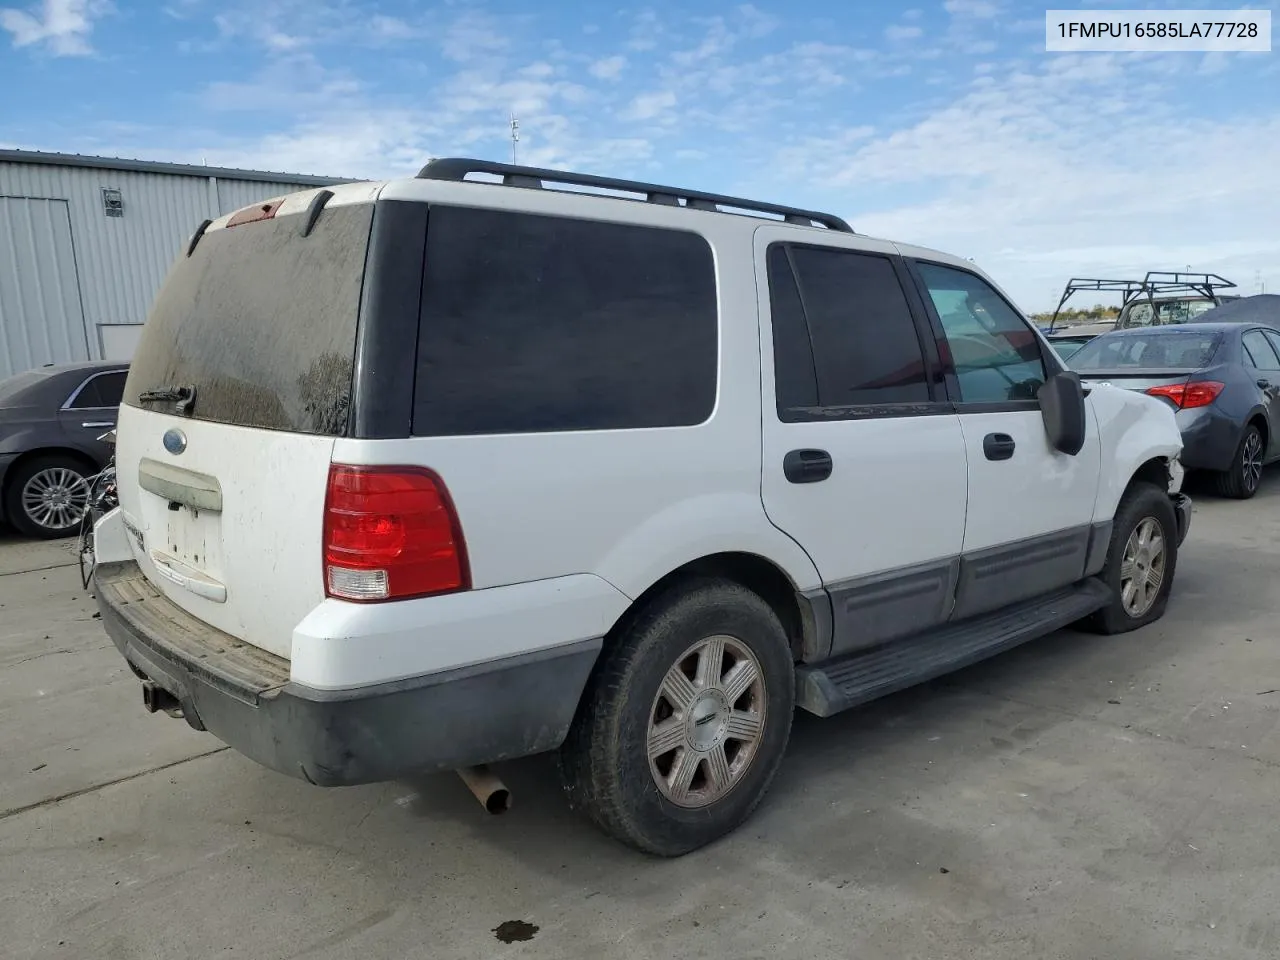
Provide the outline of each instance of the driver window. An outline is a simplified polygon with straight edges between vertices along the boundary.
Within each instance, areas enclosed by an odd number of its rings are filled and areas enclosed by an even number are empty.
[[[1034,400],[1046,377],[1039,341],[1029,326],[989,284],[975,275],[962,270],[921,262],[919,269],[945,333],[946,347],[958,380],[962,402],[974,403]]]

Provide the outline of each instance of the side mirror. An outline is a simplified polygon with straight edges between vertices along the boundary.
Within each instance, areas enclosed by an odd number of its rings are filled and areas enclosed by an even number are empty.
[[[1044,426],[1051,445],[1060,452],[1074,457],[1083,448],[1086,429],[1086,416],[1083,389],[1078,372],[1067,371],[1051,376],[1039,389],[1037,394],[1041,409]]]

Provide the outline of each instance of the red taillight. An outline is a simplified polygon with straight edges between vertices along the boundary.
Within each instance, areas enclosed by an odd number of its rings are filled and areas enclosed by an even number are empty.
[[[324,521],[324,571],[327,596],[348,600],[361,601],[395,600],[466,590],[471,585],[464,541],[456,512],[442,479],[432,471],[417,467],[375,467],[332,464],[329,472]]]
[[[1212,381],[1197,381],[1188,383],[1149,387],[1145,392],[1149,395],[1169,399],[1177,408],[1188,409],[1206,406],[1214,402],[1225,386],[1222,382]]]

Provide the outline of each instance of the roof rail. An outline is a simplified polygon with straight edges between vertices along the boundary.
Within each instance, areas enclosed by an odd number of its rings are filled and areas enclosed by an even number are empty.
[[[416,176],[421,179],[464,181],[470,174],[485,174],[501,176],[503,185],[539,189],[548,183],[584,187],[642,195],[647,202],[671,206],[683,205],[687,208],[731,213],[737,210],[771,214],[781,217],[787,223],[808,226],[821,226],[838,232],[853,233],[852,227],[844,220],[834,215],[780,205],[673,187],[605,177],[465,158],[440,158],[429,161]]]

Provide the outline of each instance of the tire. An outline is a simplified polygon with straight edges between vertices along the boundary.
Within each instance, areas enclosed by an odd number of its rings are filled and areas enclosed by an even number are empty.
[[[34,538],[51,539],[73,536],[77,533],[82,515],[88,506],[90,468],[82,461],[70,456],[55,454],[35,457],[20,463],[10,472],[5,489],[5,518],[23,535]],[[52,499],[47,501],[40,496],[42,490],[47,491]]]
[[[1256,426],[1248,424],[1235,454],[1232,465],[1228,470],[1218,473],[1215,478],[1217,492],[1224,497],[1243,500],[1252,498],[1257,492],[1260,484],[1264,446],[1261,433]]]
[[[755,810],[776,775],[786,749],[794,710],[794,667],[788,639],[779,618],[762,598],[735,582],[701,578],[661,594],[639,611],[612,639],[593,676],[560,755],[560,774],[569,803],[612,837],[642,852],[672,858],[695,850],[734,830]],[[719,663],[718,671],[701,665]],[[657,747],[651,761],[649,742]]]
[[[1177,556],[1177,521],[1174,509],[1165,491],[1152,484],[1138,482],[1125,493],[1117,509],[1105,566],[1099,577],[1112,591],[1112,601],[1085,623],[1098,633],[1113,635],[1134,630],[1160,619],[1166,609],[1176,570]],[[1126,595],[1126,582],[1155,569],[1159,569],[1159,583],[1153,586],[1147,577],[1146,597],[1138,598],[1131,592]],[[1149,544],[1151,534],[1157,532],[1163,543],[1158,557],[1150,551],[1139,557],[1137,569],[1130,565],[1135,549],[1141,549],[1144,530]]]

